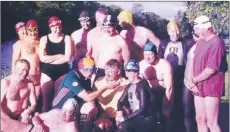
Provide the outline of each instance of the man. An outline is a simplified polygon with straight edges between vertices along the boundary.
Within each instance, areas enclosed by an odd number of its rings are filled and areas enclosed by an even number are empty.
[[[115,17],[111,15],[107,15],[103,23],[104,32],[105,32],[103,36],[97,40],[97,47],[93,47],[96,49],[96,53],[95,54],[94,59],[98,68],[104,69],[105,64],[108,60],[113,59],[114,59],[118,60],[120,64],[126,64],[128,61],[130,57],[130,54],[127,43],[125,41],[117,32],[116,29],[116,19]]]
[[[72,40],[74,41],[74,45],[75,45],[73,49],[74,49],[74,54],[72,55],[74,55],[72,67],[74,69],[76,65],[77,67],[77,62],[82,58],[84,58],[87,52],[87,39],[88,33],[91,28],[90,25],[91,27],[90,19],[89,15],[87,11],[82,11],[80,15],[78,20],[79,20],[80,23],[82,28],[73,32],[71,35]]]
[[[91,129],[94,120],[95,120],[97,112],[95,109],[96,109],[94,102],[93,102],[95,98],[96,98],[108,89],[112,89],[116,86],[120,84],[118,83],[114,83],[111,85],[106,85],[102,88],[97,90],[97,91],[92,92],[91,85],[90,79],[95,69],[95,64],[93,60],[88,58],[82,58],[78,63],[78,71],[77,69],[73,71],[66,75],[66,76],[61,83],[59,87],[59,90],[53,101],[53,108],[57,108],[61,109],[68,98],[76,98],[77,101],[79,105],[79,110],[81,114],[86,115],[86,124],[84,128],[85,130],[83,131],[93,131]]]
[[[100,78],[97,81],[96,79],[94,90],[99,91],[97,90],[101,90],[105,87],[110,87],[115,85],[113,84],[119,84],[113,89],[109,89],[107,90],[98,97],[99,109],[99,118],[96,120],[95,125],[96,125],[95,128],[96,131],[106,131],[110,132],[115,129],[116,124],[115,120],[117,109],[117,104],[119,99],[123,93],[125,89],[129,83],[129,81],[124,78],[120,76],[121,68],[122,67],[119,61],[115,59],[110,59],[105,65],[105,76]]]
[[[77,126],[76,115],[76,110],[78,106],[77,106],[78,104],[76,100],[72,98],[69,98],[64,104],[62,108],[63,109],[54,109],[44,113],[38,114],[35,115],[32,120],[33,124],[35,128],[38,127],[38,128],[42,126],[46,132],[61,132],[65,131],[70,132],[78,132]]]
[[[182,99],[183,83],[185,66],[184,61],[186,57],[188,47],[192,44],[190,43],[194,44],[194,40],[193,42],[192,39],[183,39],[179,38],[179,28],[176,22],[174,21],[170,21],[167,25],[167,31],[170,38],[169,40],[162,40],[160,45],[159,48],[159,57],[169,61],[172,66],[173,70],[173,86],[174,102],[172,118],[176,118],[174,119],[178,121],[174,121],[178,123],[178,127],[173,127],[176,128],[181,128],[182,124],[183,118],[179,116],[183,112]],[[174,130],[177,131],[183,131],[181,130]]]
[[[131,59],[134,59],[138,61],[138,62],[142,60],[143,58],[143,50],[146,44],[151,41],[152,43],[156,44],[157,47],[159,47],[160,41],[155,35],[152,31],[144,27],[140,26],[136,26],[133,21],[133,19],[132,12],[128,10],[124,10],[118,15],[117,19],[118,17],[119,24],[123,29],[120,33],[120,34],[127,42],[129,46],[131,54]]]
[[[24,22],[18,22],[15,26],[16,34],[17,32],[18,36],[19,40],[20,40],[24,39],[27,35],[26,31],[25,24]]]
[[[153,111],[154,106],[153,97],[151,93],[150,88],[147,81],[140,78],[138,74],[139,74],[139,65],[137,61],[132,59],[125,66],[126,76],[127,74],[128,79],[131,83],[125,90],[118,102],[117,107],[118,105],[118,110],[116,116],[116,122],[118,126],[118,129],[122,132],[127,132],[131,131],[134,132],[138,132],[142,131],[145,132],[156,131],[155,125],[156,125],[155,115],[155,111]],[[127,101],[129,106],[125,105]]]
[[[195,85],[190,88],[191,90],[192,88],[195,96],[194,99],[196,114],[196,119],[198,127],[198,132],[208,132],[208,128],[212,132],[222,132],[218,124],[218,119],[220,100],[224,87],[225,74],[224,74],[227,70],[226,53],[223,41],[216,34],[213,30],[212,24],[210,20],[207,16],[203,15],[198,17],[194,21],[194,32],[198,35],[200,39],[199,43],[196,48],[195,52],[193,68],[193,76],[192,80]]]
[[[40,68],[40,59],[38,53],[39,47],[38,28],[37,24],[35,20],[29,20],[26,25],[26,30],[28,35],[27,37],[16,42],[13,46],[12,66],[12,71],[13,73],[16,72],[16,67],[15,69],[16,63],[19,59],[26,59],[30,64],[30,69],[28,77],[29,81],[30,80],[34,83],[35,87],[36,96],[37,100],[40,94],[40,75],[41,77]]]
[[[158,58],[157,53],[157,47],[153,44],[150,42],[145,46],[144,51],[144,60],[143,60],[139,63],[140,67],[140,76],[148,81],[149,84],[152,92],[155,95],[157,104],[156,105],[158,112],[163,113],[163,115],[166,119],[166,127],[163,128],[171,129],[169,127],[170,116],[172,104],[172,86],[173,88],[172,75],[173,75],[172,70],[170,63],[166,60]]]
[[[96,40],[101,37],[104,33],[103,32],[103,22],[106,17],[108,14],[108,10],[104,8],[99,8],[96,10],[95,17],[96,23],[96,27],[91,30],[88,32],[87,43],[87,52],[86,56],[89,57],[95,58],[94,56],[95,48],[93,48],[98,46],[94,43],[98,41]]]
[[[36,98],[35,93],[34,86],[32,82],[26,78],[29,73],[30,67],[30,65],[28,61],[24,59],[21,59],[16,62],[16,71],[9,76],[1,80],[1,111],[2,123],[10,121],[6,119],[9,119],[18,120],[25,124],[28,124],[29,120],[35,109],[36,105]],[[3,129],[5,128],[7,127],[3,127]],[[5,131],[7,130],[2,130]]]

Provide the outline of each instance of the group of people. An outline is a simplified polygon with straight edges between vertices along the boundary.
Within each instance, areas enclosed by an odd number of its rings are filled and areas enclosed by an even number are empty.
[[[193,40],[184,39],[179,37],[179,27],[175,21],[170,21],[167,25],[167,30],[170,40],[161,40],[150,30],[144,27],[135,25],[133,21],[132,11],[126,10],[121,11],[119,15],[115,16],[108,14],[108,10],[104,8],[98,8],[95,13],[96,27],[92,28],[90,25],[91,17],[87,11],[82,11],[79,16],[79,21],[81,25],[81,29],[76,30],[71,35],[67,35],[62,32],[62,22],[58,17],[54,16],[50,17],[48,23],[51,32],[47,35],[40,38],[38,36],[38,26],[35,20],[30,20],[26,23],[20,22],[15,25],[15,29],[19,36],[19,40],[13,45],[12,70],[12,74],[1,80],[1,131],[6,132],[13,132],[17,131],[26,132],[44,132],[51,131],[60,132],[64,131],[73,132],[83,131],[84,132],[99,132],[104,131],[111,132],[115,131],[126,132],[183,132],[208,132],[208,128],[211,132],[221,132],[218,122],[218,118],[220,99],[223,93],[224,85],[224,74],[227,70],[227,66],[225,48],[221,39],[217,36],[213,30],[213,26],[209,18],[205,15],[197,17],[193,23]],[[179,121],[183,121],[178,126],[185,126],[178,130],[174,130],[175,124],[172,123]],[[116,29],[118,23],[122,28],[120,34]]]

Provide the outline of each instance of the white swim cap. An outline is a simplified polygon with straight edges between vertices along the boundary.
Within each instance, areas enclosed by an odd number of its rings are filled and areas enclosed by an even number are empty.
[[[207,17],[209,16],[203,15],[198,17],[194,20],[194,27],[204,28],[207,29],[211,27],[212,27],[212,25],[209,18]]]

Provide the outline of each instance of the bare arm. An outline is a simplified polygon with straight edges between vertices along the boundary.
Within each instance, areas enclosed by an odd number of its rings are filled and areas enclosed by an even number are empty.
[[[30,105],[30,107],[26,109],[29,114],[30,114],[35,111],[37,98],[36,97],[35,92],[35,88],[33,84],[31,83],[29,83],[28,86],[30,90],[30,92],[29,99],[31,107]]]
[[[157,46],[157,49],[159,49],[160,41],[160,39],[156,36],[155,35],[151,30],[147,29],[147,35],[150,41]]]
[[[205,68],[199,75],[193,78],[193,81],[195,84],[202,81],[207,79],[213,75],[216,71],[216,70],[209,68]]]
[[[21,55],[21,51],[20,46],[21,48],[20,43],[20,41],[18,41],[13,45],[13,49],[12,62],[12,73],[16,72],[15,71],[15,68],[16,62],[20,59]]]
[[[165,93],[165,98],[164,96],[165,100],[166,101],[171,101],[172,91],[173,83],[172,78],[173,74],[172,72],[172,68],[169,62],[168,61],[165,65],[164,72],[164,80],[165,90],[166,88]]]
[[[89,31],[88,33],[87,40],[87,50],[86,57],[87,57],[91,58],[92,56],[92,40],[93,42],[91,35],[92,37],[91,33],[92,34],[91,32],[93,31]]]
[[[121,40],[122,46],[122,57],[124,61],[124,65],[126,65],[130,59],[130,51],[128,46],[125,40],[123,39]]]
[[[7,90],[8,85],[9,87],[9,82],[7,80],[3,79],[2,81],[1,79],[1,117],[5,119],[5,118],[8,119],[10,118],[5,112],[3,108],[4,107],[6,107],[6,101],[5,103],[6,99],[5,101]]]
[[[43,36],[40,40],[39,49],[39,55],[41,62],[47,63],[51,63],[60,58],[61,56],[61,54],[55,55],[47,55],[46,50],[47,40],[47,36]]]
[[[85,90],[84,90],[78,94],[78,96],[87,102],[88,102],[92,101],[103,93],[106,89],[107,88],[104,88],[100,89],[96,91],[90,93]]]
[[[50,64],[62,64],[70,61],[72,57],[72,51],[73,53],[72,46],[73,46],[72,43],[71,37],[66,35],[65,40],[65,54],[64,55],[60,55],[62,56]]]

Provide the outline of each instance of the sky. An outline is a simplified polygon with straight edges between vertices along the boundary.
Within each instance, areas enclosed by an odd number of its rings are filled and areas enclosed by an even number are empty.
[[[144,9],[144,12],[153,12],[158,15],[162,17],[170,20],[174,20],[175,15],[176,15],[179,10],[183,12],[186,11],[186,7],[183,2],[155,2],[157,1],[149,2],[141,2],[137,1],[127,2],[118,2],[112,1],[110,2],[100,2],[98,3],[104,4],[108,6],[109,5],[115,5],[119,6],[123,9],[126,9],[131,10],[134,3],[138,3],[143,5]]]

